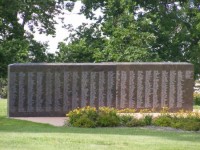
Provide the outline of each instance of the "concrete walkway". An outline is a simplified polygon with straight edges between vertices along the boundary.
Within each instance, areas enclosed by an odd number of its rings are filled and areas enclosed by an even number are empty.
[[[64,117],[13,117],[13,119],[16,119],[30,121],[40,123],[45,123],[55,126],[63,126],[65,124],[65,120],[68,118]]]

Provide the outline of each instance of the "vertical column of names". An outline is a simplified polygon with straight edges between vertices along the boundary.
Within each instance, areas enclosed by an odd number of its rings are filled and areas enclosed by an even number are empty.
[[[78,85],[79,87],[78,83],[79,75],[78,77],[78,72],[76,71],[75,70],[72,74],[72,109],[74,109],[78,107]]]
[[[179,70],[178,72],[177,79],[177,107],[180,108],[182,107],[183,103],[183,80],[184,76],[183,78],[183,72]]]
[[[45,75],[41,72],[37,72],[37,80],[36,89],[37,87],[36,92],[36,112],[42,112],[43,111],[42,108],[43,99],[42,98],[42,93],[44,92],[43,89],[43,84],[42,83],[43,79],[43,75]]]
[[[84,71],[82,72],[81,85],[81,107],[87,106],[88,105],[87,101],[89,101],[89,72]]]
[[[121,108],[121,93],[120,89],[121,83],[121,74],[119,70],[117,70],[116,75],[116,108],[119,109]]]
[[[135,106],[136,101],[135,103],[136,99],[134,98],[136,97],[135,92],[136,87],[135,89],[136,85],[135,84],[135,72],[134,71],[130,71],[129,74],[129,108],[134,108]]]
[[[18,104],[17,105],[18,101],[18,96],[17,92],[18,94],[17,87],[18,84],[17,79],[17,74],[14,72],[10,72],[9,85],[9,108],[10,112],[17,112],[17,108]]]
[[[105,106],[105,97],[106,99],[105,94],[105,73],[106,72],[103,71],[99,72],[99,93],[98,98],[99,96],[99,106]]]
[[[162,71],[162,76],[161,83],[162,81],[161,85],[162,83],[161,88],[161,107],[168,107],[167,103],[166,103],[168,99],[168,91],[167,93],[168,87],[168,72],[166,71]]]
[[[51,112],[53,108],[52,105],[53,107],[53,95],[52,97],[53,89],[53,73],[49,72],[47,72],[46,75],[46,97],[45,95],[46,99],[45,104],[46,102],[45,107],[46,105],[45,110],[47,112]]]
[[[97,80],[98,82],[97,77],[97,72],[91,72],[90,75],[90,106],[94,107],[95,106],[95,102],[97,97]]]
[[[137,108],[142,108],[143,107],[144,93],[143,92],[144,88],[143,84],[144,76],[143,71],[138,71],[137,75],[138,73],[137,80]]]
[[[18,112],[25,112],[25,105],[24,107],[25,99],[25,78],[26,74],[22,72],[20,72],[19,75],[19,90],[18,88],[19,92],[18,90],[19,95],[18,104]]]
[[[64,98],[63,103],[63,111],[66,111],[67,112],[71,110],[71,104],[72,106],[71,102],[72,104],[71,97],[72,99],[71,93],[72,95],[71,87],[72,87],[70,83],[72,82],[72,77],[71,72],[67,71],[65,71],[64,74],[64,83],[63,94],[64,92],[63,100]]]
[[[127,90],[126,92],[127,88],[126,86],[127,84],[127,75],[126,71],[121,71],[121,87],[120,85],[121,89],[121,102],[120,106],[123,108],[128,107],[126,106],[127,96]]]
[[[116,98],[113,96],[113,90],[115,89],[114,84],[115,86],[114,81],[115,83],[114,77],[115,73],[112,71],[108,71],[107,86],[107,106],[109,107],[113,107],[113,104],[111,104],[115,101],[112,99]]]
[[[145,80],[145,108],[151,108],[152,106],[151,100],[152,90],[152,71],[146,71]]]
[[[175,108],[175,102],[176,96],[175,98],[176,89],[176,85],[175,87],[176,83],[176,71],[172,70],[171,72],[170,70],[170,77],[169,92],[169,108],[171,109]]]
[[[159,86],[159,76],[160,74],[158,70],[154,70],[156,71],[153,71],[153,106],[154,108],[158,108],[159,106],[159,98],[158,94]]]
[[[55,101],[54,110],[58,112],[61,111],[62,108],[61,105],[62,96],[61,91],[61,83],[60,78],[61,74],[59,72],[55,72],[55,83],[54,88],[55,86],[54,93],[54,97]]]
[[[27,111],[30,112],[34,112],[34,106],[33,108],[34,100],[33,98],[34,94],[34,82],[33,78],[34,76],[33,72],[28,72],[28,104]]]

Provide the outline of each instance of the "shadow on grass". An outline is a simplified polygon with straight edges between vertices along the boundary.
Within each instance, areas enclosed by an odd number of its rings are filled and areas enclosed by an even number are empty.
[[[84,128],[64,127],[56,127],[48,124],[36,123],[28,121],[18,120],[8,118],[4,117],[0,117],[0,132],[9,132],[30,133],[60,133],[67,134],[65,133],[82,134],[98,134],[117,135],[142,136],[157,137],[161,138],[174,140],[179,141],[184,141],[199,142],[200,140],[200,133],[190,132],[184,132],[164,131],[159,131],[151,129],[147,129],[136,127],[138,128],[127,128],[123,127],[109,128]]]

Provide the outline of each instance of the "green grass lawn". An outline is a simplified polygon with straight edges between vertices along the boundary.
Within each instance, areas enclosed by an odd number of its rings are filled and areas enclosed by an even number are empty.
[[[192,108],[200,110],[200,106],[198,105],[194,105],[194,107]]]
[[[79,149],[84,150],[200,150],[200,133],[196,132],[160,131],[151,129],[143,128],[103,128],[87,129],[83,128],[61,127],[55,127],[50,125],[44,124],[35,123],[31,122],[11,119],[6,118],[6,100],[0,100],[0,150],[4,149],[7,150],[13,150],[17,149],[22,150],[46,150],[44,149],[51,150],[63,150],[75,150]]]

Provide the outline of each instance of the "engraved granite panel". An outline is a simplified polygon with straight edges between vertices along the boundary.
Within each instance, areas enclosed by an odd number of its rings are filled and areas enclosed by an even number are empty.
[[[68,71],[65,71],[64,74],[64,83],[63,87],[64,85],[63,92],[63,96],[64,94],[63,99],[63,111],[67,112],[67,111],[72,109],[72,72]]]
[[[10,117],[23,116],[65,116],[67,112],[78,107],[83,107],[88,105],[96,107],[104,106],[115,107],[119,109],[126,108],[133,108],[137,110],[144,109],[154,109],[159,111],[164,107],[168,107],[173,112],[181,109],[188,110],[192,110],[192,106],[193,84],[194,84],[193,77],[194,72],[192,64],[186,63],[64,63],[58,64],[37,63],[33,64],[13,64],[8,66],[9,76],[9,94],[8,113]]]
[[[129,77],[129,108],[136,108],[136,91],[135,93],[136,89],[136,83],[135,79],[136,81],[136,76],[135,71],[130,71],[129,74],[130,74]]]
[[[78,94],[79,90],[78,92],[79,89],[78,88],[79,84],[78,86],[78,81],[80,78],[78,72],[79,71],[76,71],[72,72],[72,109],[74,109],[78,107],[78,104],[79,98]]]
[[[168,89],[169,89],[168,85],[169,81],[168,80],[168,76],[169,72],[165,70],[163,72],[162,70],[162,74],[161,81],[162,82],[161,85],[162,83],[161,88],[161,107],[168,107],[167,103],[168,97]]]
[[[37,77],[36,81],[37,79],[36,84],[36,112],[42,112],[43,110],[43,106],[42,108],[44,100],[42,96],[44,92],[43,89],[44,84],[43,86],[44,73],[42,72],[37,72]]]
[[[28,75],[28,106],[27,111],[30,112],[34,112],[34,100],[35,102],[34,97],[34,89],[35,91],[34,84],[35,84],[34,79],[34,73],[33,72],[29,72]]]
[[[160,104],[159,97],[160,99],[160,94],[159,89],[160,91],[160,85],[159,87],[160,83],[160,79],[161,81],[160,76],[160,72],[158,70],[154,70],[153,73],[153,108],[157,108],[155,109],[159,108]]]
[[[9,88],[10,86],[9,95],[9,99],[13,101],[9,101],[9,108],[10,112],[14,113],[18,111],[18,93],[19,93],[17,89],[18,89],[18,81],[17,77],[18,77],[17,73],[13,72],[12,71],[9,75],[9,78],[13,80],[9,80]]]
[[[116,78],[116,73],[113,71],[108,71],[107,74],[107,100],[106,98],[107,102],[107,106],[110,107],[114,107],[116,105],[115,103],[116,99],[115,101],[115,95],[116,89],[115,91],[116,86],[115,82]]]
[[[46,99],[45,103],[46,101],[45,107],[46,105],[45,110],[46,112],[50,112],[53,111],[53,98],[54,100],[53,93],[53,80],[54,82],[53,77],[53,73],[49,71],[47,72],[46,73]]]
[[[25,102],[26,98],[25,85],[26,87],[25,83],[26,81],[25,80],[26,74],[22,72],[20,72],[19,75],[19,85],[18,83],[19,86],[18,91],[19,95],[18,104],[18,111],[21,112],[25,112],[26,111]]]
[[[132,86],[135,85],[131,83],[133,83],[134,74],[131,72],[130,74],[130,66],[128,65],[122,65],[124,64],[117,66],[116,77],[116,107],[119,109],[128,108],[130,104],[131,106],[132,104],[131,108],[132,106],[133,108],[133,101],[132,103],[133,97],[130,97],[134,94],[132,93],[131,93],[133,89],[130,89],[130,86],[134,87]],[[133,81],[130,81],[131,80]]]
[[[55,95],[54,99],[55,103],[54,108],[54,110],[58,112],[61,111],[62,111],[63,104],[62,103],[62,96],[63,96],[61,87],[62,85],[62,80],[61,82],[62,77],[61,73],[57,72],[55,72],[55,80],[54,84],[55,82],[54,88],[55,86],[54,94],[55,92],[54,97]]]
[[[84,71],[82,72],[81,85],[81,107],[83,107],[89,105],[87,102],[88,100],[89,102],[90,96],[89,94],[90,90],[89,84],[90,80],[90,73],[88,71]]]
[[[97,72],[91,72],[90,75],[90,99],[89,97],[90,101],[90,106],[94,107],[97,99],[97,94],[98,90],[97,85],[98,77],[97,76]]]
[[[182,71],[179,70],[177,74],[178,74],[177,77],[177,107],[180,108],[182,107],[183,103],[183,88],[184,84],[183,86],[184,78],[184,76]]]
[[[106,91],[105,82],[106,84],[105,75],[105,71],[100,71],[99,74],[99,83],[98,96],[99,106],[106,106],[105,99],[106,101]]]
[[[145,108],[152,108],[152,93],[153,87],[152,89],[153,85],[153,79],[152,81],[153,77],[152,72],[153,74],[153,72],[149,70],[147,70],[145,76]]]
[[[121,83],[120,85],[121,81],[121,70],[117,68],[116,75],[116,108],[119,109],[121,108],[121,91],[120,93],[121,89]]]
[[[175,101],[176,97],[176,71],[175,70],[171,70],[170,73],[170,77],[169,81],[170,79],[169,84],[169,109],[174,108],[176,105]]]
[[[138,70],[137,73],[138,77],[137,75],[137,108],[143,108],[144,104],[144,71]]]
[[[128,89],[127,85],[128,81],[128,75],[127,77],[128,74],[127,73],[129,72],[125,71],[121,71],[121,106],[122,108],[126,108],[127,106],[128,94],[127,93]]]

